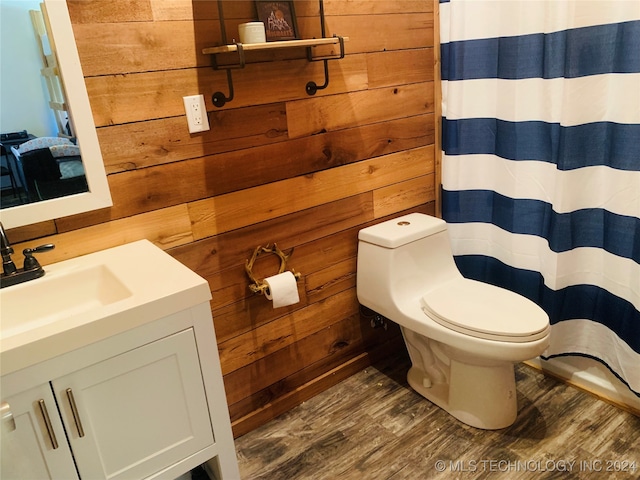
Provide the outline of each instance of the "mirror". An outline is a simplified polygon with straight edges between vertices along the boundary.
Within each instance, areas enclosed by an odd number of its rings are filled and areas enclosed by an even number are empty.
[[[87,92],[73,33],[71,21],[65,0],[44,0],[44,7],[50,28],[51,36],[49,40],[51,51],[55,52],[60,73],[63,83],[68,112],[82,160],[88,191],[38,201],[34,203],[25,203],[0,209],[0,218],[5,228],[12,228],[110,206],[112,202]],[[8,42],[3,38],[1,55],[5,56],[5,49],[14,48],[15,42]],[[5,4],[18,2],[3,2],[0,5],[3,9]],[[2,78],[6,73],[7,68],[2,68]],[[16,158],[6,158],[7,162]],[[6,105],[3,98],[0,103]],[[5,82],[0,78],[0,84]]]

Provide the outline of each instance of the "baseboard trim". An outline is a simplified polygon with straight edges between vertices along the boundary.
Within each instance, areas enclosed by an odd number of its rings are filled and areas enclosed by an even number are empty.
[[[371,363],[368,353],[362,353],[328,372],[308,382],[254,411],[232,422],[232,427],[234,438],[241,436],[255,429],[327,389],[363,369]]]
[[[615,386],[607,387],[602,387],[601,382],[587,372],[581,371],[557,358],[547,361],[538,358],[522,362],[526,365],[550,377],[560,381],[595,397],[620,409],[640,417],[640,399],[638,399],[638,407],[627,403],[620,397],[611,393],[615,391]],[[620,381],[621,388],[627,388]],[[598,363],[594,361],[594,366]]]
[[[402,347],[403,343],[402,337],[399,336],[369,351],[362,353],[346,361],[340,365],[313,379],[269,403],[232,422],[233,438],[237,438],[253,430],[295,407],[378,361],[390,352]]]

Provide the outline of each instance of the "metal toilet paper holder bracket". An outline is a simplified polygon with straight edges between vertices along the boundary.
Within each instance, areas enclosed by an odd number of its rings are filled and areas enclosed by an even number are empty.
[[[280,258],[281,262],[278,274],[285,272],[287,262],[293,252],[293,250],[288,254],[286,254],[276,246],[275,242],[272,249],[268,243],[266,247],[259,246],[255,249],[251,259],[246,261],[245,266],[245,270],[252,283],[248,284],[250,289],[253,293],[259,293],[266,294],[269,288],[268,284],[263,281],[258,281],[255,277],[252,271],[256,259],[263,253],[269,253],[277,255]],[[291,272],[297,280],[301,277],[301,274],[291,269]]]

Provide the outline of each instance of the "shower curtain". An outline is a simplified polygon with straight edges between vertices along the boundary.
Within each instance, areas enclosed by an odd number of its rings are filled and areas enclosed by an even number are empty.
[[[442,77],[442,150],[443,218],[448,222],[454,256],[464,276],[517,291],[543,307],[551,320],[551,342],[543,358],[567,355],[591,356],[605,365],[640,397],[640,2],[636,0],[492,0],[440,0],[440,22]]]

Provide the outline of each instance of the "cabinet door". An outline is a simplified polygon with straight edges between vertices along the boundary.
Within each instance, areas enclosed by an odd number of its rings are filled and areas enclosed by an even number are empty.
[[[78,477],[56,404],[48,383],[18,394],[3,398],[2,403],[10,417],[3,418],[1,438],[1,467],[0,476],[3,480],[48,479],[77,479]]]
[[[94,479],[120,479],[143,478],[174,464],[213,443],[213,434],[202,379],[193,330],[189,329],[64,376],[52,382],[81,478]]]

